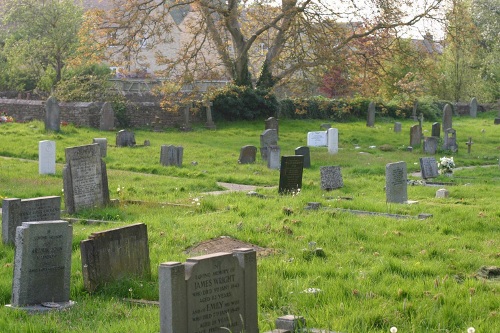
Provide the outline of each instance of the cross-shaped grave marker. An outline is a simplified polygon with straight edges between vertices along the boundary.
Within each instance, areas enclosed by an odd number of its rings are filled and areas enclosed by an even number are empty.
[[[470,154],[471,150],[472,143],[473,145],[472,139],[473,138],[469,137],[469,141],[465,143],[467,144],[466,145],[469,147],[467,148],[468,154]]]

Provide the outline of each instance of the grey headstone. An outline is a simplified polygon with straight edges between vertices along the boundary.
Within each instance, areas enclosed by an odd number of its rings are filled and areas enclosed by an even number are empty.
[[[246,145],[241,148],[238,162],[241,164],[250,164],[255,162],[256,161],[256,157],[257,149],[255,146],[251,145]]]
[[[477,115],[478,105],[477,100],[474,96],[471,100],[470,105],[470,116],[474,118],[478,116]]]
[[[336,128],[329,128],[327,132],[327,139],[328,153],[331,154],[337,154],[338,152],[339,144],[338,129]]]
[[[448,129],[444,131],[445,136],[444,139],[443,149],[445,150],[449,150],[453,152],[457,152],[458,150],[458,145],[456,139],[456,130],[452,128],[448,128]]]
[[[429,154],[436,154],[438,146],[438,141],[440,140],[436,137],[432,136],[433,137],[426,137],[423,142],[423,149],[424,153]]]
[[[433,137],[440,138],[440,132],[441,126],[439,122],[434,122],[432,125],[432,129],[431,134]]]
[[[369,104],[368,111],[366,127],[373,127],[375,123],[375,104],[372,100]]]
[[[397,162],[395,163],[390,163],[386,165],[386,173],[385,171],[386,179],[386,202],[399,203],[405,203],[408,201],[407,190],[407,169],[406,162]]]
[[[330,127],[331,129],[331,124],[329,123],[324,123],[320,125],[320,128],[324,130],[325,131],[327,131]]]
[[[304,156],[300,155],[296,155],[294,156],[282,156],[281,159],[279,189],[279,194],[286,194],[295,193],[299,191],[302,187],[302,179],[304,163]]]
[[[420,161],[421,175],[423,179],[426,179],[438,177],[439,175],[438,165],[436,159],[433,157],[423,157],[418,161]]]
[[[276,130],[274,129],[268,129],[263,131],[263,132],[260,136],[260,148],[261,158],[266,161],[267,161],[268,157],[268,152],[269,146],[276,145],[277,145],[278,139],[278,135]]]
[[[281,151],[279,146],[271,145],[273,146],[268,146],[268,152],[267,167],[271,169],[280,169],[280,165]]]
[[[402,131],[402,124],[399,122],[395,122],[394,125],[394,132],[398,133]]]
[[[114,125],[115,115],[112,106],[110,102],[105,102],[102,107],[100,111],[100,118],[99,129],[103,131],[108,131],[113,130],[115,126]]]
[[[87,145],[67,148],[65,150],[66,160],[66,164],[63,170],[64,198],[67,211],[71,214],[85,208],[100,207],[107,205],[109,202],[109,192],[106,165],[101,158],[100,149],[98,144]]]
[[[445,129],[452,128],[452,118],[453,112],[452,107],[449,103],[445,105],[443,109],[443,115],[442,128],[443,132],[447,130]]]
[[[238,332],[258,333],[257,290],[257,277],[256,252],[252,249],[238,249],[230,253],[224,252],[189,258],[186,263],[174,262],[168,262],[160,264],[159,269],[160,333],[195,332],[207,332],[222,333],[227,331]]]
[[[94,144],[98,144],[100,148],[100,151],[101,157],[106,157],[107,155],[107,138],[94,138],[93,141]]]
[[[418,100],[415,100],[413,105],[412,112],[412,119],[415,121],[417,121],[417,116],[418,104],[419,106]]]
[[[275,326],[278,329],[287,331],[292,332],[300,332],[304,329],[306,328],[306,322],[304,318],[305,317],[299,316],[290,315],[286,315],[280,317],[276,319]]]
[[[273,117],[269,117],[269,118],[265,120],[265,129],[275,129],[277,137],[279,138],[279,124],[278,119],[277,119]]]
[[[438,189],[436,192],[436,198],[448,198],[449,196],[449,191],[445,189]]]
[[[2,239],[4,244],[14,244],[15,240],[16,228],[21,226],[22,222],[45,221],[60,220],[61,201],[61,197],[57,196],[48,196],[46,197],[42,197],[26,199],[11,198],[2,200]]]
[[[167,166],[171,166],[171,165],[175,166],[180,167],[182,166],[183,158],[183,147],[181,146],[177,147],[172,145],[162,145],[161,148],[160,157],[160,161],[161,165]]]
[[[311,167],[310,156],[310,151],[309,147],[305,146],[300,146],[302,147],[297,147],[295,150],[295,155],[300,155],[304,156],[304,160],[303,165],[304,168],[309,168]]]
[[[421,144],[421,127],[418,125],[413,125],[410,129],[410,143],[409,145],[413,147],[418,146]]]
[[[16,232],[16,246],[13,277],[11,306],[16,308],[37,305],[47,302],[68,304],[70,293],[71,260],[72,250],[72,226],[65,221],[48,221],[46,222],[23,222]]]
[[[138,223],[133,225],[92,233],[89,239],[81,241],[80,245],[82,265],[82,271],[84,286],[88,292],[92,292],[106,283],[116,281],[119,279],[130,278],[149,279],[151,274],[148,242],[147,227],[144,223]]]
[[[120,130],[116,135],[116,146],[119,147],[132,147],[136,145],[136,142],[134,133],[126,130]]]
[[[39,174],[43,175],[48,174],[56,174],[56,145],[55,141],[45,140],[39,142]]]
[[[340,166],[321,166],[320,169],[320,181],[322,190],[331,190],[341,188],[344,186]]]
[[[55,97],[51,96],[52,97],[49,97],[45,104],[45,130],[59,131],[60,129],[60,108],[57,100]]]
[[[307,146],[318,147],[327,146],[327,132],[325,131],[316,131],[312,132],[308,132],[307,135]]]

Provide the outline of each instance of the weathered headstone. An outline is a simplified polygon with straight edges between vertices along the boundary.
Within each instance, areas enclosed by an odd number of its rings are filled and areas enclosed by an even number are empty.
[[[175,166],[180,167],[182,166],[183,158],[183,147],[181,146],[175,147],[177,146],[171,145],[163,145],[161,146],[160,157],[160,161],[161,165],[167,166],[171,166],[171,165]]]
[[[66,209],[70,214],[86,208],[105,206],[109,203],[109,192],[106,165],[101,158],[99,144],[87,145],[67,148],[65,149],[66,163],[63,172],[64,196]]]
[[[401,122],[395,122],[394,125],[394,132],[398,133],[402,131],[402,126]]]
[[[399,203],[405,203],[408,201],[407,190],[407,169],[406,162],[397,162],[395,163],[390,163],[386,165],[385,176],[386,174],[386,185],[385,189],[386,193],[386,202]]]
[[[445,150],[449,150],[453,152],[457,152],[458,151],[458,147],[456,139],[456,130],[452,128],[448,128],[448,129],[444,131],[445,136],[444,139],[443,149]]]
[[[418,160],[420,161],[421,175],[423,179],[435,178],[439,176],[438,164],[437,163],[436,159],[433,157],[423,157]]]
[[[410,143],[409,145],[413,147],[418,146],[421,144],[421,129],[419,125],[413,125],[410,129]]]
[[[440,130],[441,126],[440,123],[436,122],[435,121],[432,125],[431,136],[438,138],[440,138]]]
[[[269,146],[276,145],[277,145],[278,139],[277,131],[274,129],[268,129],[263,131],[263,132],[260,136],[260,150],[261,156],[263,160],[267,161],[268,157],[268,152]]]
[[[273,117],[269,117],[269,118],[265,120],[265,130],[270,129],[275,129],[277,137],[279,138],[279,124],[278,119],[277,119]]]
[[[312,132],[308,132],[307,135],[307,146],[318,147],[327,146],[327,132],[325,131],[316,131]]]
[[[257,149],[255,146],[251,145],[246,145],[241,148],[238,162],[241,164],[250,164],[255,162],[256,161],[256,157]]]
[[[369,104],[368,111],[366,127],[373,127],[375,123],[375,104],[372,100]]]
[[[134,133],[126,130],[121,130],[117,132],[116,137],[116,146],[119,147],[132,147],[136,145],[136,142]]]
[[[279,193],[282,194],[297,193],[302,187],[302,180],[304,161],[304,155],[296,155],[294,156],[282,156],[281,159],[280,173],[279,188]]]
[[[329,128],[327,132],[327,142],[328,150],[329,154],[334,154],[338,153],[339,140],[338,135],[338,129],[336,128]]]
[[[436,154],[438,146],[438,141],[440,140],[436,137],[430,136],[432,137],[425,137],[424,141],[423,142],[423,149],[424,153],[429,154]]]
[[[114,122],[115,116],[110,102],[105,102],[102,107],[100,111],[100,116],[99,129],[103,131],[109,131],[114,129]]]
[[[297,147],[295,150],[295,155],[302,155],[304,158],[303,167],[306,168],[310,168],[311,164],[310,159],[310,151],[309,147],[305,146],[300,146],[302,147]]]
[[[93,141],[94,144],[98,144],[100,148],[100,151],[101,157],[106,157],[107,155],[107,138],[94,138]]]
[[[443,114],[442,129],[444,133],[448,128],[452,128],[452,117],[453,113],[452,106],[448,103],[444,106],[443,110]]]
[[[44,174],[56,174],[56,145],[55,141],[44,140],[39,142],[39,174],[43,175]]]
[[[46,102],[45,105],[45,130],[59,131],[60,129],[60,108],[58,102],[56,98],[52,96],[50,96]]]
[[[270,145],[272,146],[268,146],[268,152],[267,167],[271,169],[280,169],[280,159],[281,151],[279,146],[275,145]]]
[[[436,192],[436,198],[448,198],[449,196],[449,192],[448,190],[443,188],[444,189],[438,189]]]
[[[230,253],[225,252],[189,258],[186,263],[174,262],[161,263],[159,267],[160,333],[197,332],[212,333],[237,332],[258,333],[257,286],[256,252],[252,249],[237,249]]]
[[[474,97],[471,99],[470,106],[470,116],[474,118],[477,117],[477,113],[478,105],[476,97]]]
[[[2,240],[4,244],[14,244],[15,238],[16,228],[21,226],[22,222],[45,221],[60,220],[61,201],[61,197],[57,196],[48,196],[46,197],[42,197],[26,199],[10,198],[2,200]]]
[[[16,232],[16,249],[15,253],[11,303],[10,307],[28,310],[40,310],[61,309],[72,305],[74,303],[69,300],[70,292],[71,259],[72,251],[72,226],[65,221],[48,221],[44,222],[23,222]]]
[[[320,182],[322,190],[331,190],[341,188],[344,186],[340,166],[321,166],[320,169]]]
[[[87,291],[92,292],[104,284],[110,282],[125,278],[130,278],[149,279],[151,274],[148,242],[147,227],[144,223],[138,223],[133,225],[92,233],[88,239],[81,241],[80,245],[82,265],[82,271],[84,286]]]
[[[208,100],[205,104],[207,121],[205,127],[209,129],[214,130],[216,129],[216,126],[214,122],[213,121],[212,114],[212,110],[211,108],[213,104],[209,101]]]

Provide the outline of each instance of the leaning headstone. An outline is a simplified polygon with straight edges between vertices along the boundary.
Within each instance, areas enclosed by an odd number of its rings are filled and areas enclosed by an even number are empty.
[[[386,202],[399,203],[405,203],[408,201],[407,190],[407,171],[406,162],[397,162],[395,163],[390,163],[386,165],[385,176],[386,174],[386,185],[385,189],[386,193]]]
[[[439,176],[438,164],[437,163],[436,159],[433,157],[423,157],[418,160],[420,161],[421,175],[423,179],[435,178]]]
[[[310,168],[311,165],[310,160],[310,151],[309,147],[305,146],[300,146],[302,147],[297,147],[295,150],[295,155],[302,155],[304,158],[303,167],[306,168]]]
[[[440,140],[436,137],[432,136],[433,137],[425,137],[424,141],[423,142],[423,149],[424,153],[434,155],[432,154],[436,154],[438,146],[438,141]]]
[[[328,146],[327,145],[327,132],[325,131],[315,131],[313,132],[308,132],[307,135],[307,146],[318,147]]]
[[[97,143],[99,145],[100,149],[101,158],[102,157],[106,157],[107,155],[107,138],[94,138],[93,141],[93,143]]]
[[[116,146],[119,147],[132,147],[136,145],[136,142],[134,133],[126,130],[120,130],[116,135]]]
[[[82,271],[84,287],[88,292],[92,292],[106,283],[116,281],[120,279],[129,278],[149,279],[151,274],[148,241],[147,226],[143,223],[138,223],[133,225],[92,233],[88,239],[81,241],[80,245],[82,265]]]
[[[61,201],[61,197],[57,196],[48,196],[26,199],[10,198],[2,200],[2,240],[4,244],[14,244],[15,238],[16,228],[21,226],[22,222],[45,221],[60,220]]]
[[[85,208],[101,207],[109,204],[109,192],[106,166],[105,162],[101,159],[99,144],[88,145],[66,148],[65,150],[66,160],[66,164],[63,169],[63,179],[65,204],[67,211],[71,214]]]
[[[160,333],[195,332],[212,332],[216,333],[231,332],[242,332],[255,333],[259,332],[258,323],[257,298],[257,277],[256,252],[252,249],[243,248],[235,250],[231,253],[224,252],[189,258],[186,263],[174,262],[167,262],[160,264],[158,272],[159,277]]]
[[[75,303],[69,300],[70,294],[71,261],[72,253],[72,226],[65,221],[48,221],[44,222],[23,222],[16,232],[16,248],[15,253],[11,303],[9,307],[18,308],[30,311],[40,311],[67,308]]]
[[[402,131],[402,126],[401,122],[395,122],[394,125],[394,132],[398,133]]]
[[[273,146],[268,146],[268,155],[267,164],[268,168],[273,169],[280,169],[280,156],[281,152],[280,147],[276,145],[271,145]]]
[[[103,131],[109,131],[114,129],[114,122],[115,116],[110,102],[105,102],[102,107],[100,111],[100,118],[99,129]]]
[[[260,150],[261,156],[263,160],[267,161],[268,157],[268,152],[269,146],[276,145],[277,145],[278,139],[277,131],[274,129],[268,129],[263,131],[263,132],[260,136]]]
[[[321,166],[320,169],[320,179],[321,189],[329,191],[330,190],[341,188],[344,186],[340,166]]]
[[[243,164],[250,164],[255,162],[256,160],[257,147],[250,145],[246,145],[241,148],[238,163]]]
[[[45,130],[59,131],[60,129],[60,108],[57,100],[55,97],[51,96],[52,97],[49,97],[45,104]]]
[[[478,105],[476,97],[474,97],[471,99],[470,106],[470,116],[473,118],[477,117],[477,113]]]
[[[452,128],[448,128],[448,129],[444,131],[445,136],[444,138],[443,149],[445,150],[449,150],[452,152],[457,152],[458,150],[458,145],[456,139],[456,130]]]
[[[56,145],[55,141],[45,140],[39,142],[39,175],[48,174],[55,174],[56,170]]]
[[[366,127],[373,127],[375,123],[375,104],[372,100],[369,104],[368,111]]]
[[[440,129],[441,127],[440,123],[436,122],[435,121],[432,125],[431,136],[433,137],[440,138]]]
[[[279,188],[278,192],[281,194],[285,194],[296,193],[302,188],[302,179],[304,163],[304,155],[296,155],[294,156],[282,156],[281,158],[280,173]]]
[[[334,154],[338,153],[338,147],[339,143],[338,134],[338,129],[336,128],[329,128],[327,132],[327,139],[328,153],[330,154]]]
[[[421,127],[418,125],[413,125],[410,129],[410,143],[409,145],[413,147],[418,146],[421,144]]]
[[[265,120],[265,129],[275,129],[277,137],[279,138],[279,124],[278,119],[277,119],[273,117],[269,117],[269,118]]]
[[[175,166],[180,167],[182,166],[183,158],[183,147],[181,146],[175,147],[177,146],[171,145],[163,145],[161,146],[160,157],[160,161],[161,165],[168,166]]]
[[[439,198],[448,198],[449,196],[449,191],[445,189],[438,189],[436,192],[436,196],[434,197]]]
[[[443,111],[443,115],[442,128],[443,132],[447,130],[445,129],[452,128],[452,112],[453,114],[452,106],[448,103],[444,106]]]

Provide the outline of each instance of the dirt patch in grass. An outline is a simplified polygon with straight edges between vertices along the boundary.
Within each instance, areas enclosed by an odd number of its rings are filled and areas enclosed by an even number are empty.
[[[210,239],[199,243],[185,250],[186,254],[201,255],[210,254],[220,252],[230,252],[235,249],[240,248],[251,248],[256,251],[258,256],[267,256],[272,254],[276,251],[273,249],[269,249],[258,246],[254,244],[248,243],[232,238],[228,236],[221,236],[221,237]]]

